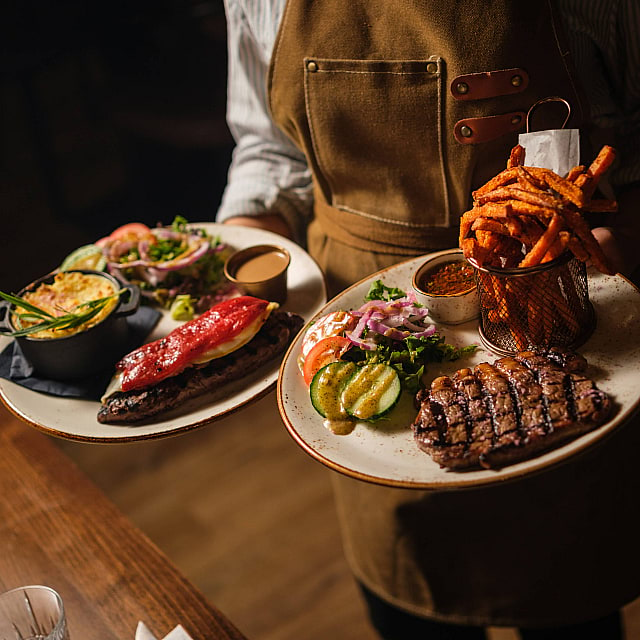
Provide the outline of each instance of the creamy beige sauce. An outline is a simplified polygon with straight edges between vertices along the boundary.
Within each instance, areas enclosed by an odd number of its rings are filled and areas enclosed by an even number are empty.
[[[237,281],[250,283],[259,282],[272,278],[282,272],[287,267],[287,257],[282,253],[278,251],[270,251],[249,258],[238,267],[235,274]]]

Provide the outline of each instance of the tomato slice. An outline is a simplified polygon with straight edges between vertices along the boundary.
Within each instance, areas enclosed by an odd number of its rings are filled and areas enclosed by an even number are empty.
[[[142,223],[135,222],[131,223],[128,223],[119,227],[112,231],[110,235],[100,239],[95,244],[98,246],[104,246],[107,242],[119,239],[130,239],[134,240],[137,238],[150,234],[151,230],[148,226]]]
[[[324,338],[332,336],[337,336],[342,334],[346,331],[352,330],[358,322],[357,318],[347,311],[341,311],[343,310],[329,313],[319,319],[310,326],[303,338],[301,349],[301,356],[303,360],[315,345]]]
[[[342,336],[331,336],[322,339],[316,343],[306,356],[303,365],[303,374],[306,385],[310,385],[311,381],[318,370],[327,364],[338,360],[352,346],[350,340]]]
[[[110,238],[114,239],[131,235],[136,236],[145,235],[151,232],[149,227],[142,223],[135,222],[131,223],[128,223],[117,228],[110,234]]]

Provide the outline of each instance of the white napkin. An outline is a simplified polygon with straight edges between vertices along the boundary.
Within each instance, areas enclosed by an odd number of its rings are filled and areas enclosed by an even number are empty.
[[[570,169],[579,164],[580,150],[579,129],[556,129],[538,131],[519,135],[519,143],[525,150],[525,166],[531,166],[551,169],[560,176],[566,176]]]
[[[192,640],[191,636],[189,635],[181,625],[177,625],[170,633],[165,636],[163,640]],[[156,638],[142,621],[139,621],[136,631],[135,640],[158,640]]]

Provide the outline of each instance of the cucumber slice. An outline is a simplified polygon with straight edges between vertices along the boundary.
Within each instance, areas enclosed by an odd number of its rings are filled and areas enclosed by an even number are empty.
[[[399,399],[401,392],[401,385],[399,377],[395,369],[387,364],[368,364],[358,369],[342,388],[340,403],[346,410],[349,415],[360,420],[371,420],[381,416],[393,408]]]
[[[62,272],[74,269],[85,269],[103,271],[107,264],[100,247],[91,244],[82,246],[75,250],[65,258],[59,268]]]
[[[342,390],[345,385],[354,374],[358,368],[353,362],[337,361],[330,363],[319,369],[312,379],[310,386],[310,394],[312,405],[320,415],[330,420],[341,420],[348,419],[348,415],[340,400]]]

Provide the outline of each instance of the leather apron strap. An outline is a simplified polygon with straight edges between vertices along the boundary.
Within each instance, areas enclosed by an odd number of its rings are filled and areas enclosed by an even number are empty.
[[[441,229],[437,234],[423,228],[413,228],[409,225],[395,224],[390,220],[373,219],[331,207],[320,198],[315,201],[315,218],[327,236],[352,248],[399,256],[413,256],[423,254],[431,248],[454,246],[457,240],[455,229]]]

